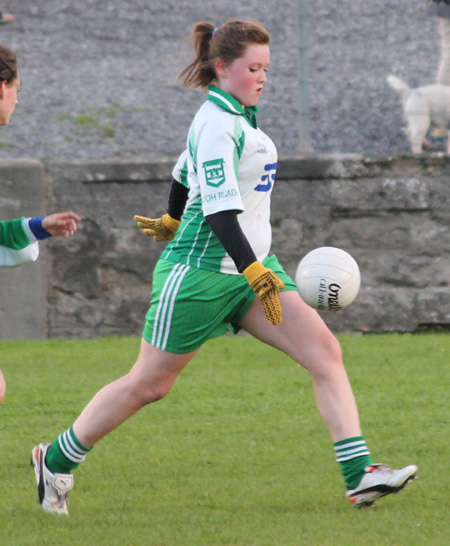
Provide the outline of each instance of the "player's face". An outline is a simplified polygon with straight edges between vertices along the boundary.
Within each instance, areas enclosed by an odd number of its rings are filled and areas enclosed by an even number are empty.
[[[3,126],[8,124],[11,117],[14,111],[15,107],[18,103],[18,93],[20,86],[20,80],[18,77],[9,84],[5,81],[1,82],[0,87],[0,125]]]
[[[230,94],[244,107],[255,106],[262,94],[263,87],[267,79],[266,72],[270,62],[270,51],[268,45],[254,44],[250,44],[247,48],[243,57],[236,59],[230,64],[223,63],[220,67],[216,67],[216,72],[218,75],[218,85],[221,89]]]

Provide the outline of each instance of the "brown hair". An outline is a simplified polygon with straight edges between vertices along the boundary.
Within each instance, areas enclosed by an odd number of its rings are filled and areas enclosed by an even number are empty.
[[[195,24],[191,33],[191,37],[194,42],[195,59],[179,75],[178,80],[183,80],[184,87],[205,88],[215,80],[216,76],[213,63],[218,59],[230,63],[244,55],[248,44],[255,44],[268,45],[270,41],[270,36],[266,28],[256,20],[252,21],[229,20],[226,24],[216,29],[212,23],[206,22],[200,22]]]
[[[0,44],[0,82],[6,80],[8,84],[11,84],[14,80],[18,78],[18,74],[17,61],[16,54],[7,47]]]

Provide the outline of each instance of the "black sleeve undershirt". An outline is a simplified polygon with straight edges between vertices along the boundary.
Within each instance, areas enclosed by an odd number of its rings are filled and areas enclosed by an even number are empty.
[[[240,226],[237,216],[237,211],[233,210],[228,210],[206,216],[206,220],[226,251],[233,260],[240,274],[251,264],[257,260],[256,256]]]
[[[169,192],[167,213],[176,220],[180,221],[187,201],[188,199],[189,189],[175,179],[173,177]]]

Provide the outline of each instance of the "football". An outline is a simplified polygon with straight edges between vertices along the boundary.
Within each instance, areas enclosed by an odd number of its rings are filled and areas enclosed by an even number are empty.
[[[295,276],[295,281],[301,297],[308,305],[320,311],[338,311],[349,306],[355,299],[359,291],[361,279],[359,267],[355,259],[348,253],[341,249],[333,247],[320,247],[311,251],[302,258],[298,266]]]

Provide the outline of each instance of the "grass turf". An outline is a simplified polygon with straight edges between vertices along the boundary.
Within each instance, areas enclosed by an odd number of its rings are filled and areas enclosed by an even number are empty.
[[[398,467],[413,463],[419,465],[419,478],[402,493],[379,500],[373,508],[358,511],[344,500],[344,486],[327,431],[317,413],[308,373],[282,354],[250,338],[223,338],[208,342],[181,375],[167,399],[147,407],[98,444],[75,474],[75,487],[70,496],[70,518],[45,514],[36,502],[35,479],[28,460],[34,443],[52,440],[73,422],[82,408],[100,387],[128,371],[140,347],[138,338],[34,342],[0,342],[1,365],[9,386],[0,413],[0,433],[2,452],[0,467],[0,544],[10,546],[41,545],[176,546],[347,546],[360,545],[419,546],[447,545],[450,532],[447,464],[448,456],[448,372],[450,360],[450,337],[446,335],[403,335],[340,336],[347,368],[358,400],[364,432],[375,461]]]

